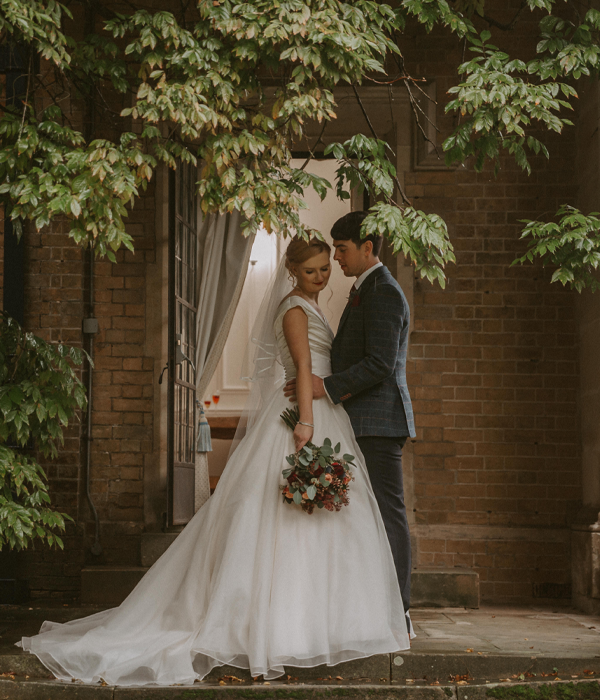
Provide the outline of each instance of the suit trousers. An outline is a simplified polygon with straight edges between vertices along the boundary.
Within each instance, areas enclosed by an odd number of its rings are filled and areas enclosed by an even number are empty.
[[[411,543],[404,496],[402,468],[402,449],[406,441],[407,437],[362,436],[356,439],[364,456],[372,487],[379,507],[389,540],[397,574],[403,603],[405,611],[409,611],[410,605]]]

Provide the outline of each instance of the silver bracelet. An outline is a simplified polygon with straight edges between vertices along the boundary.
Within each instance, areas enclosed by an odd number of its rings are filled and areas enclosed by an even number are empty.
[[[308,422],[298,421],[298,425],[299,424],[309,427],[314,428],[314,424],[306,423]]]

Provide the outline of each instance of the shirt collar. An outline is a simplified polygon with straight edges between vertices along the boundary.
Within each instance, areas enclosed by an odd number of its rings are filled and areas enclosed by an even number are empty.
[[[358,290],[366,278],[373,272],[378,268],[383,266],[383,263],[380,261],[361,274],[354,283],[354,287]]]

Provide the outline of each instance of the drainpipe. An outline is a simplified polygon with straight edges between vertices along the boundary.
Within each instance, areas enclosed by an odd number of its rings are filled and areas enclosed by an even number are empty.
[[[91,244],[89,250],[89,282],[88,317],[83,320],[83,333],[88,335],[88,353],[90,357],[87,379],[87,420],[86,437],[87,441],[86,450],[86,470],[85,474],[86,490],[86,495],[95,523],[95,535],[91,550],[93,556],[99,556],[103,551],[100,542],[100,523],[97,510],[91,496],[90,484],[92,440],[93,378],[94,336],[98,331],[98,321],[94,316],[94,252]]]

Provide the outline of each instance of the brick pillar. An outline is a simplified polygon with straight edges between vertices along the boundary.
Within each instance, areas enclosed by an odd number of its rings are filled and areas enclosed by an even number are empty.
[[[600,365],[598,358],[600,343],[600,291],[593,294],[585,292],[578,301],[578,310],[581,376],[580,385],[580,409],[581,419],[583,507],[573,527],[572,536],[572,552],[573,603],[590,613],[600,614]],[[580,92],[582,105],[578,131],[578,171],[580,175],[579,206],[584,212],[597,211],[600,206],[600,197],[598,191],[598,180],[600,176],[600,144],[598,134],[600,123],[600,93],[597,81],[586,81]]]

